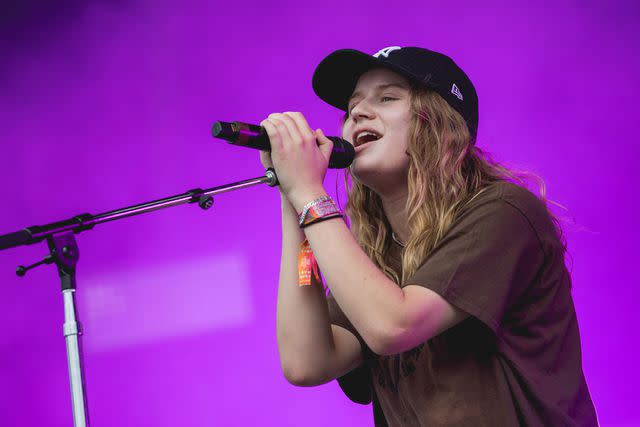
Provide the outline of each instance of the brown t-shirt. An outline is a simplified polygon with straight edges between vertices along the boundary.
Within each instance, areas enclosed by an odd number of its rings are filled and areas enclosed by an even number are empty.
[[[338,380],[345,393],[354,401],[365,404],[373,401],[375,426],[597,426],[596,414],[583,374],[578,326],[570,289],[571,281],[565,265],[562,247],[544,205],[530,191],[510,183],[500,182],[490,186],[462,209],[447,234],[410,279],[400,286],[419,285],[430,289],[470,315],[467,319],[419,346],[398,355],[382,356],[372,353],[330,293],[328,299],[331,322],[352,332],[362,345],[364,363]],[[396,272],[401,270],[401,249],[394,243],[390,249]]]

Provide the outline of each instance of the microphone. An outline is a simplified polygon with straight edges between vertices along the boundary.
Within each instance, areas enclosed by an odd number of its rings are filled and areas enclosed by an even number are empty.
[[[216,121],[212,127],[212,133],[213,137],[223,139],[234,145],[247,147],[269,152],[271,151],[271,147],[268,135],[266,131],[263,127],[239,122],[228,122]],[[329,138],[333,143],[333,148],[330,157],[328,167],[334,169],[346,168],[352,163],[355,156],[355,151],[353,146],[348,142],[342,138],[330,136]]]

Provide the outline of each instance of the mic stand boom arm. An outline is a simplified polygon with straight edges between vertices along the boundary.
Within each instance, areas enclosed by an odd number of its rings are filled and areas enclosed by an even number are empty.
[[[77,316],[75,300],[76,281],[75,270],[79,256],[79,250],[74,235],[82,231],[90,229],[95,225],[186,203],[198,203],[201,208],[206,210],[213,206],[213,196],[219,194],[265,183],[271,187],[279,184],[274,170],[270,168],[266,171],[264,176],[206,189],[194,189],[181,194],[95,215],[87,214],[78,215],[70,219],[39,226],[32,226],[17,232],[0,235],[0,250],[18,246],[36,243],[46,239],[51,252],[43,260],[28,267],[19,266],[16,271],[17,275],[24,276],[28,270],[43,264],[55,263],[58,267],[64,304],[64,319],[63,330],[67,351],[74,427],[89,427],[89,417],[82,359],[82,347],[81,342],[82,328]]]
[[[274,170],[270,167],[263,176],[203,190],[199,188],[190,190],[182,194],[152,201],[103,213],[98,215],[85,214],[77,215],[70,219],[39,226],[32,226],[16,232],[0,235],[0,250],[7,249],[12,247],[36,243],[52,235],[72,230],[76,234],[82,231],[93,228],[94,225],[179,205],[187,203],[198,203],[202,209],[209,209],[213,204],[213,196],[219,194],[265,183],[272,187],[278,185],[277,177]]]

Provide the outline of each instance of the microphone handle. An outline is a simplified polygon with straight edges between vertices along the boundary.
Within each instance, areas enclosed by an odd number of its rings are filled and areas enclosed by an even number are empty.
[[[262,151],[271,151],[270,143],[268,135],[263,127],[240,122],[226,122],[218,121],[213,124],[212,133],[214,137],[223,139],[234,145],[243,146],[258,149]]]
[[[217,138],[223,139],[234,145],[243,146],[269,152],[271,151],[270,141],[268,135],[263,127],[240,122],[228,122],[216,121],[212,127],[212,135]],[[352,163],[355,156],[355,151],[353,146],[348,142],[341,138],[333,136],[327,137],[335,144],[330,157],[328,167],[334,169],[346,168]]]

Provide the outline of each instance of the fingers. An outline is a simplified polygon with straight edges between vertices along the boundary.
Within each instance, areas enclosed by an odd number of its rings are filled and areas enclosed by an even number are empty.
[[[316,144],[316,138],[314,133],[308,124],[304,116],[299,112],[285,112],[284,115],[290,125],[295,125],[297,131],[300,136],[303,143],[308,144]]]
[[[333,149],[333,141],[326,137],[321,129],[316,129],[315,133],[318,144],[319,149],[325,158],[328,163]]]
[[[260,159],[261,163],[265,169],[268,169],[273,167],[273,165],[270,152],[262,151],[260,151]]]
[[[322,185],[331,151],[332,143],[325,137],[322,146],[318,147],[316,133],[309,126],[303,115],[297,112],[273,113],[261,122],[271,142],[271,155],[268,160],[272,160],[273,167],[277,170],[280,185],[279,186],[284,195],[290,198],[296,194],[301,196],[311,192],[315,194]],[[263,165],[267,166],[267,155],[261,156]]]
[[[259,124],[264,128],[268,135],[272,151],[278,151],[283,148],[284,141],[290,139],[289,132],[284,124],[272,118],[273,114]]]
[[[306,120],[302,114],[297,112],[288,112],[284,113],[274,113],[268,116],[261,124],[266,130],[272,145],[276,144],[280,148],[287,144],[316,144],[316,138],[314,133],[309,126]]]
[[[315,136],[318,143],[318,145],[323,145],[329,143],[333,143],[324,133],[321,129],[317,129],[315,132]]]

